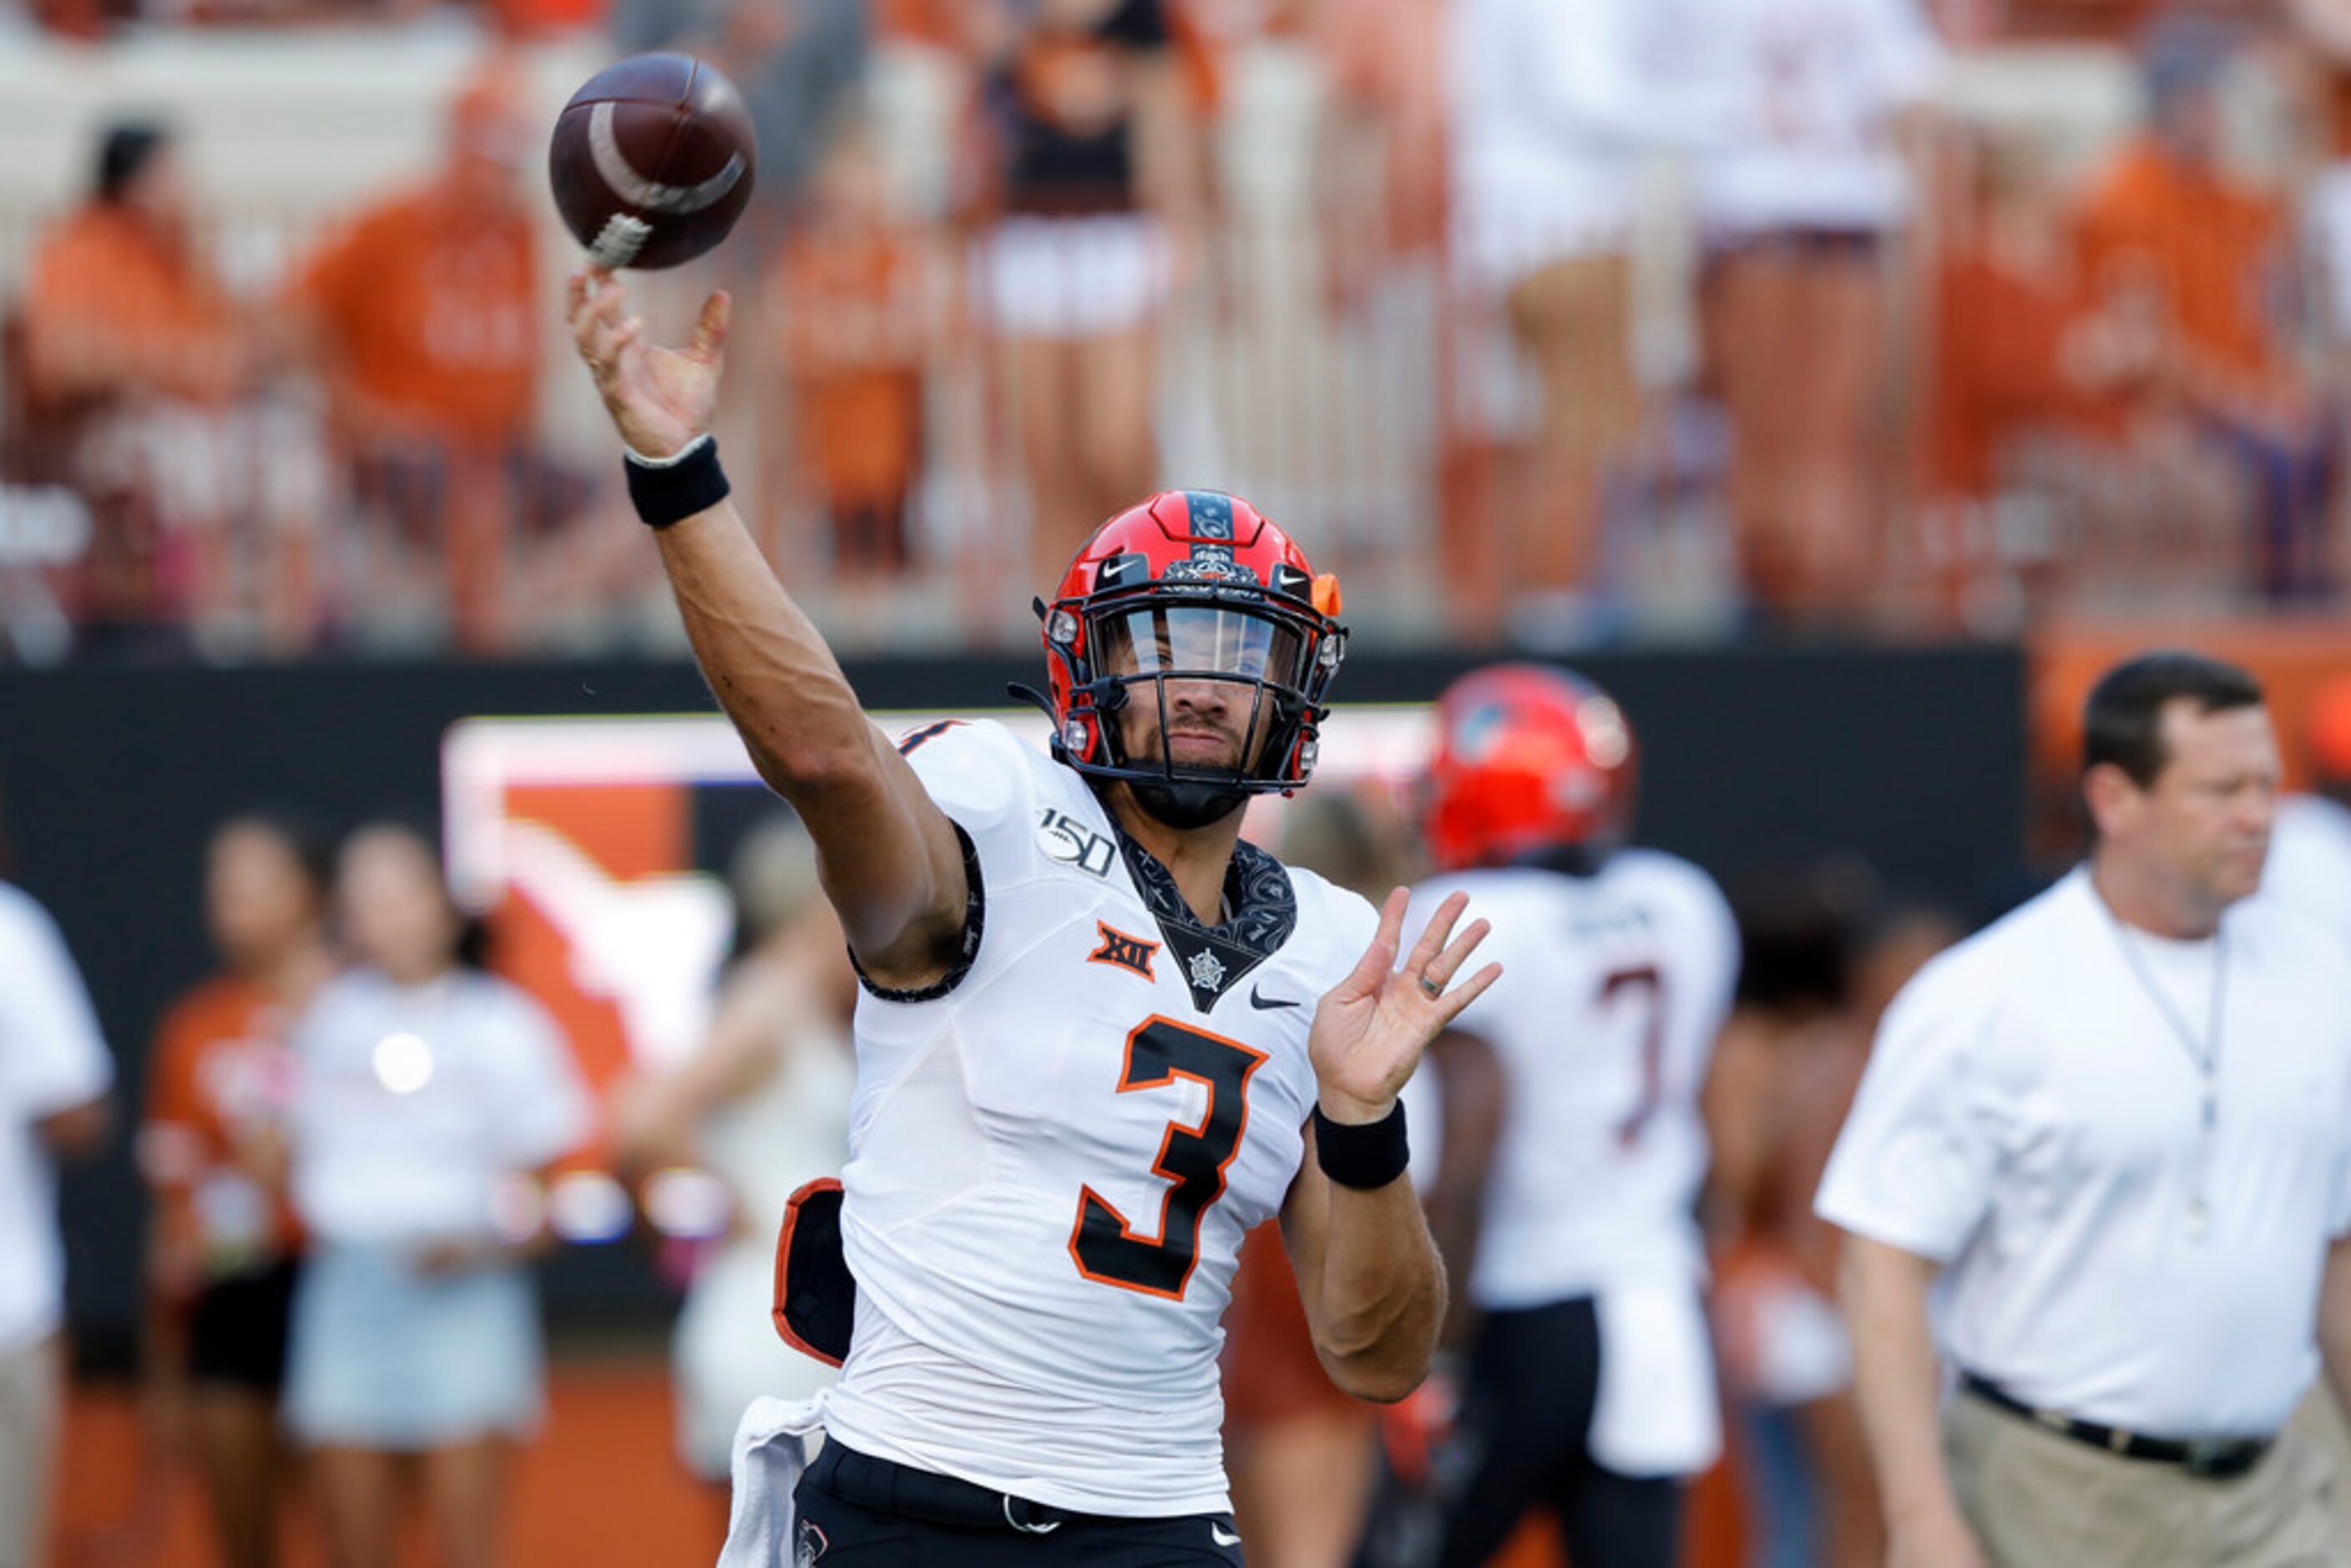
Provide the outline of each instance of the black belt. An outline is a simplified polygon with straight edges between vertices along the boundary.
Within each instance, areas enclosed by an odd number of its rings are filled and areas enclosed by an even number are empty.
[[[872,1511],[900,1515],[956,1528],[1049,1534],[1069,1522],[1094,1518],[1026,1500],[952,1477],[919,1469],[850,1449],[829,1438],[807,1472],[808,1481],[849,1503]]]
[[[2253,1470],[2275,1442],[2274,1437],[2179,1439],[2151,1437],[2069,1416],[2062,1413],[2028,1405],[1989,1380],[1971,1373],[1961,1373],[1958,1381],[1961,1390],[2002,1410],[2032,1421],[2058,1435],[2125,1458],[2175,1465],[2196,1477],[2221,1479],[2239,1478]]]

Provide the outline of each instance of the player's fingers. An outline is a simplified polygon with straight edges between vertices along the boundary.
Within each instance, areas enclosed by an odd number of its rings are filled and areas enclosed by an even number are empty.
[[[1374,994],[1391,974],[1399,943],[1399,931],[1405,905],[1410,896],[1406,888],[1395,888],[1382,906],[1380,920],[1373,940],[1360,960],[1338,990],[1345,997],[1360,997]]]
[[[618,375],[628,350],[641,339],[643,322],[633,318],[612,329],[607,343],[608,361],[613,374]]]
[[[1468,894],[1458,891],[1447,896],[1433,915],[1415,946],[1405,966],[1408,971],[1416,974],[1423,973],[1444,947],[1453,926],[1468,902]]]
[[[617,301],[609,297],[590,298],[573,320],[574,340],[583,356],[593,362],[601,357],[601,346],[608,343],[611,331],[618,325]]]
[[[591,316],[584,324],[581,335],[581,353],[600,376],[608,373],[614,366],[616,353],[614,344],[619,326],[598,316]]]
[[[1497,962],[1488,964],[1464,983],[1446,992],[1438,1002],[1437,1009],[1439,1029],[1449,1026],[1454,1019],[1499,979],[1503,972],[1503,966]]]
[[[624,379],[622,350],[625,345],[621,341],[618,328],[601,328],[589,351],[589,364],[595,385],[609,399],[618,394]]]
[[[590,324],[614,324],[624,318],[626,302],[622,290],[616,286],[600,285],[591,274],[589,278],[581,319]]]
[[[1490,924],[1483,918],[1474,922],[1456,939],[1437,955],[1413,971],[1423,980],[1423,990],[1433,996],[1439,995],[1467,961],[1469,955],[1490,931]]]
[[[717,364],[723,357],[731,315],[731,298],[725,290],[713,292],[704,303],[688,350],[690,356],[705,364]]]
[[[1472,953],[1492,931],[1490,922],[1481,917],[1454,937],[1431,963],[1430,970],[1448,979],[1461,969]]]

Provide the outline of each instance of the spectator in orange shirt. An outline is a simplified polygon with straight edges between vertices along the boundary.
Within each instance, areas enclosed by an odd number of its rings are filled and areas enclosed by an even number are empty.
[[[868,581],[902,572],[910,559],[905,512],[923,450],[923,366],[931,340],[932,293],[922,237],[890,214],[887,183],[867,126],[845,120],[817,167],[807,213],[783,251],[778,273],[778,306],[797,416],[799,458],[831,521],[832,568],[841,578]]]
[[[2111,409],[2115,396],[2144,385],[2156,368],[2157,340],[2146,316],[2095,308],[2066,237],[2059,194],[2042,146],[1990,136],[1951,138],[1967,190],[1951,221],[1934,272],[1925,469],[1926,525],[1948,608],[1967,612],[1994,587],[1990,572],[2015,572],[2028,596],[2052,586],[2059,562],[2080,553],[2004,525],[2002,507],[2018,489],[2024,444],[2078,436],[2076,457],[2118,436]]]
[[[173,617],[193,595],[194,538],[168,536],[162,521],[173,509],[169,473],[150,473],[141,435],[174,407],[218,409],[249,384],[256,350],[237,310],[192,242],[183,173],[168,129],[139,120],[114,124],[101,133],[90,200],[50,231],[37,248],[22,305],[26,418],[41,435],[26,444],[36,465],[23,478],[69,485],[83,495],[93,513],[94,533],[78,593],[79,615],[98,628],[147,629]]]
[[[2323,533],[2332,465],[2321,419],[2288,359],[2284,325],[2294,289],[2292,229],[2282,203],[2233,179],[2220,164],[2219,78],[2237,47],[2237,34],[2220,22],[2183,16],[2163,20],[2147,36],[2144,62],[2149,120],[2147,131],[2116,156],[2085,202],[2075,230],[2085,273],[2101,300],[2158,321],[2166,341],[2166,371],[2141,410],[2184,420],[2228,455],[2255,493],[2259,516],[2249,550],[2262,588],[2273,600],[2300,598],[2323,588]]]
[[[277,1561],[277,1507],[282,1477],[276,1425],[298,1234],[286,1198],[257,1181],[242,1158],[256,1134],[279,1127],[290,1101],[292,1068],[285,1040],[291,1021],[333,967],[322,927],[329,869],[327,849],[288,821],[248,813],[216,829],[207,852],[204,919],[225,970],[183,996],[163,1019],[151,1061],[149,1099],[139,1158],[156,1201],[148,1262],[150,1378],[168,1425],[165,1446],[192,1452],[203,1474],[222,1563],[229,1568],[266,1568]]]
[[[475,648],[496,644],[506,632],[501,597],[510,516],[546,524],[562,512],[569,487],[532,453],[540,350],[536,219],[526,172],[538,136],[517,69],[496,63],[469,81],[453,103],[446,160],[429,179],[360,210],[299,267],[287,303],[297,329],[328,381],[338,431],[351,457],[353,486],[363,504],[384,519],[369,552],[397,556],[402,545],[445,553],[450,609],[459,642]]]
[[[30,387],[37,398],[57,403],[155,396],[217,402],[243,387],[254,365],[251,349],[232,303],[191,241],[185,179],[170,131],[156,123],[123,122],[106,129],[100,140],[92,199],[44,238],[35,260],[24,305]]]

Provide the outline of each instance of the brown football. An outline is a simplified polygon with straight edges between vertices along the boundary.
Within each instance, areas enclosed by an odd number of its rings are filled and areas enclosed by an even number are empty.
[[[606,267],[664,268],[704,255],[724,239],[749,203],[756,170],[755,133],[750,115],[735,86],[711,66],[679,53],[650,53],[626,58],[597,74],[576,92],[557,120],[549,149],[549,173],[556,204],[567,225],[595,262]]]

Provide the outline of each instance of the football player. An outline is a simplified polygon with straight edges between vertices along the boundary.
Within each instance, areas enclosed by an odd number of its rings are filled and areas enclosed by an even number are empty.
[[[1586,682],[1549,667],[1496,666],[1463,677],[1439,699],[1437,741],[1424,795],[1428,848],[1442,872],[1415,899],[1440,923],[1466,894],[1492,918],[1507,976],[1472,1019],[1442,1035],[1430,1052],[1443,1117],[1427,1207],[1441,1249],[1456,1269],[1450,1342],[1467,1343],[1458,1406],[1416,1478],[1391,1479],[1360,1555],[1375,1568],[1484,1564],[1534,1504],[1556,1512],[1572,1562],[1642,1568],[1675,1563],[1684,1480],[1712,1463],[1719,1440],[1713,1369],[1700,1294],[1704,1259],[1694,1211],[1708,1155],[1698,1096],[1736,983],[1740,942],[1727,903],[1705,872],[1669,854],[1627,847],[1635,772],[1635,737],[1616,704]]]
[[[1238,840],[1248,798],[1304,786],[1344,642],[1337,585],[1246,502],[1205,491],[1160,494],[1108,521],[1083,547],[1041,613],[1054,733],[1050,755],[990,723],[935,724],[893,741],[871,724],[824,643],[763,559],[731,503],[709,433],[728,308],[715,295],[684,350],[648,344],[614,277],[587,270],[569,287],[573,334],[624,444],[632,501],[655,535],[699,664],[762,775],[807,821],[865,988],[855,1019],[858,1079],[841,1190],[797,1198],[779,1260],[778,1323],[810,1348],[846,1362],[820,1412],[826,1443],[795,1489],[798,1516],[779,1540],[770,1500],[738,1497],[730,1560],[971,1564],[1238,1563],[1219,1445],[1219,1324],[1243,1233],[1279,1213],[1321,1357],[1342,1388],[1374,1401],[1403,1398],[1425,1375],[1444,1306],[1444,1275],[1408,1182],[1400,1091],[1426,1045],[1499,972],[1460,973],[1486,925],[1453,933],[1466,899],[1447,902],[1398,967],[1405,890],[1379,910]]]

